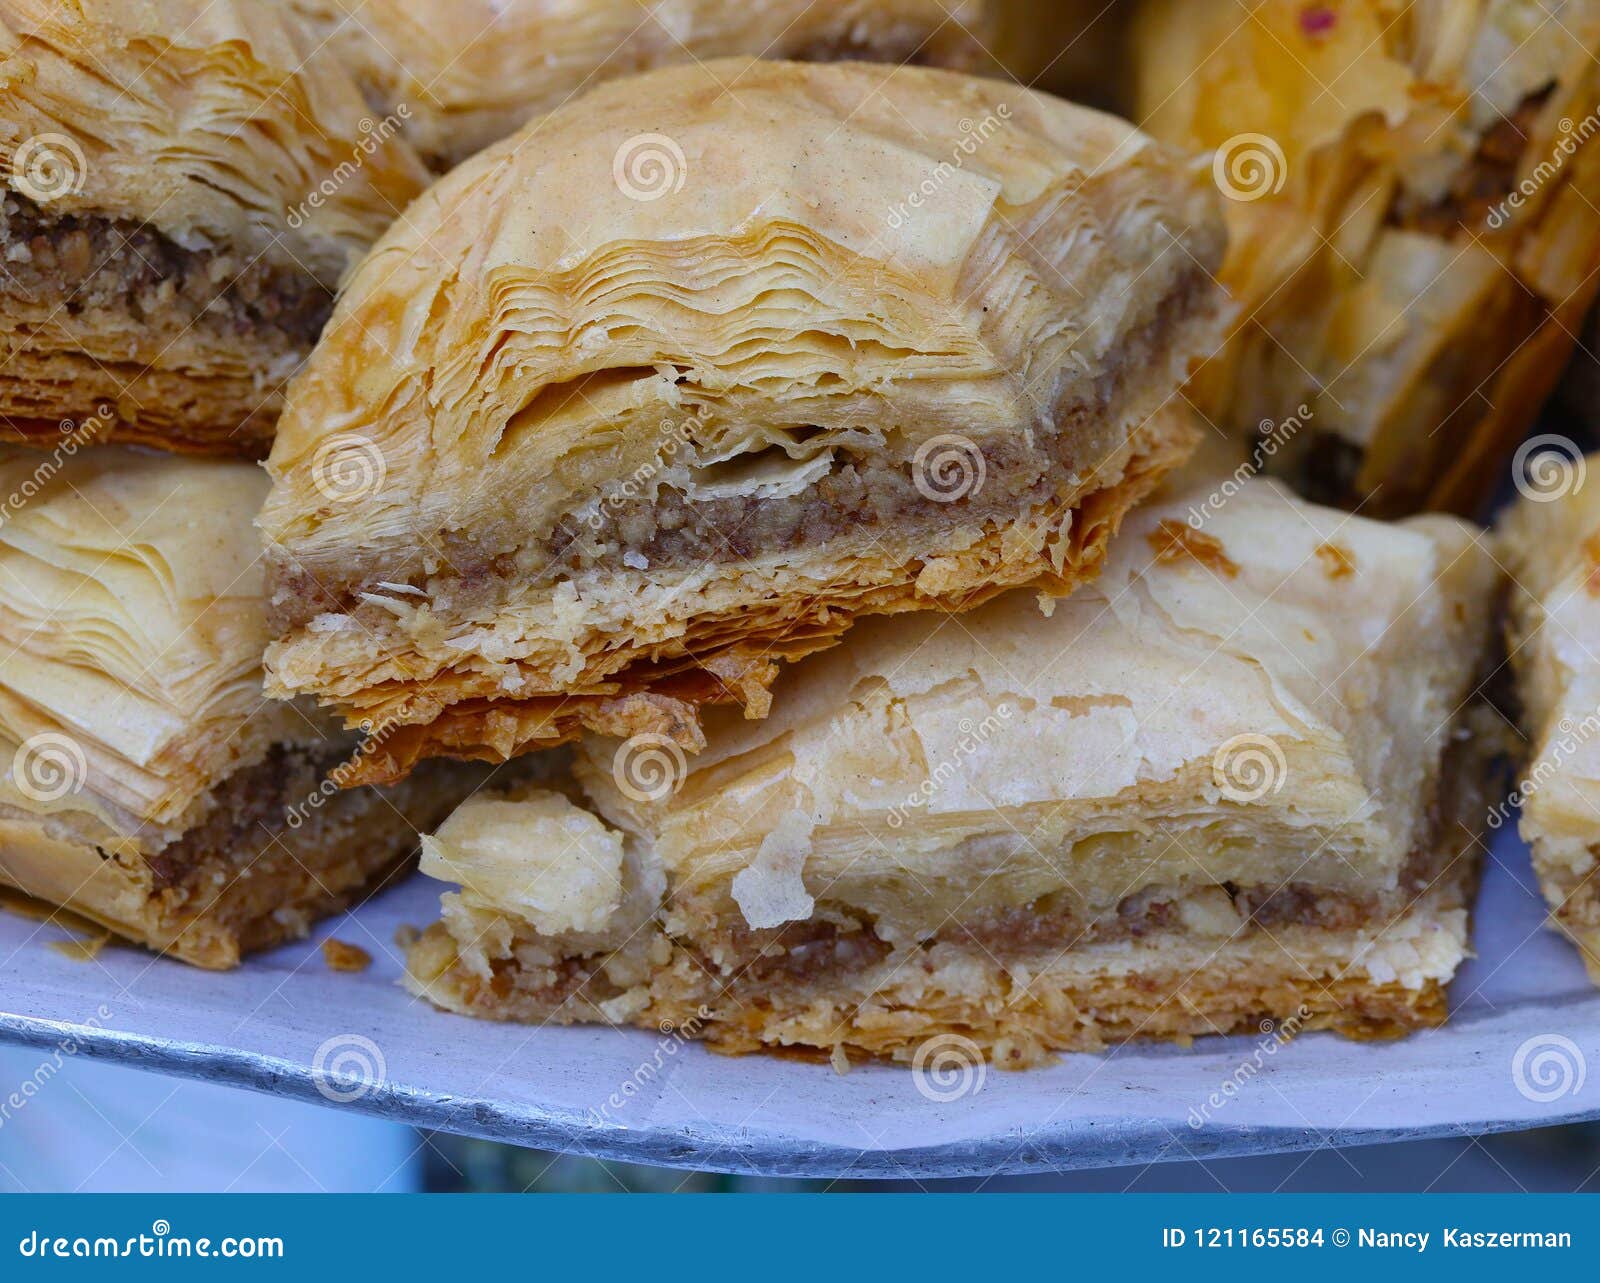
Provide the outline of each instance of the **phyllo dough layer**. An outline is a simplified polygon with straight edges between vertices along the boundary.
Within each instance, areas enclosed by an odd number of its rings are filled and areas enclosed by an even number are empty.
[[[1600,984],[1600,491],[1593,479],[1600,467],[1600,456],[1590,456],[1579,473],[1574,459],[1536,461],[1531,468],[1553,488],[1534,488],[1505,516],[1499,543],[1512,580],[1510,649],[1528,744],[1525,765],[1514,795],[1521,807],[1520,830],[1531,849],[1535,872],[1553,913],[1552,922],[1578,946],[1591,976]],[[1509,805],[1495,813],[1509,815]]]
[[[374,111],[404,116],[406,138],[441,172],[603,81],[669,65],[736,55],[807,61],[907,62],[972,71],[1008,72],[1026,80],[1089,19],[1083,14],[1053,42],[1040,38],[1040,23],[1050,20],[1061,0],[695,0],[678,0],[669,6],[645,6],[637,0],[287,0],[290,5],[353,71]]]
[[[1208,417],[1246,438],[1292,420],[1300,427],[1274,461],[1311,497],[1360,507],[1366,515],[1396,515],[1425,506],[1475,514],[1558,379],[1600,282],[1600,3],[1595,0],[1450,0],[1401,6],[1377,0],[1308,5],[1295,0],[1143,0],[1136,41],[1143,125],[1166,142],[1211,152],[1232,235],[1222,278],[1241,303],[1235,331],[1219,356],[1201,369],[1191,393]]]
[[[1365,1036],[1395,1033],[1443,1019],[1443,987],[1464,955],[1477,834],[1485,813],[1474,744],[1460,735],[1490,637],[1497,574],[1476,530],[1451,518],[1420,518],[1395,527],[1308,505],[1268,482],[1227,480],[1226,489],[1195,488],[1131,514],[1100,579],[1044,615],[1032,594],[1013,594],[962,617],[932,614],[862,625],[843,645],[784,676],[765,722],[709,714],[707,750],[687,760],[661,739],[583,740],[576,772],[593,814],[551,793],[473,800],[429,840],[424,870],[462,885],[411,955],[411,985],[443,1007],[484,1017],[537,1021],[679,1022],[727,1051],[789,1046],[906,1057],[933,1034],[959,1032],[1005,1063],[1029,1064],[1051,1050],[1089,1049],[1139,1034],[1177,1037],[1241,1029],[1266,1016]]]
[[[61,423],[95,424],[100,433],[179,450],[264,455],[286,382],[317,337],[342,273],[426,184],[428,173],[408,145],[370,116],[351,75],[275,0],[0,0],[0,170],[6,178],[0,212],[0,435],[52,441]]]
[[[256,465],[177,458],[110,446],[69,455],[0,448],[0,716],[0,882],[96,920],[122,935],[204,966],[233,966],[241,952],[303,933],[314,916],[340,907],[415,850],[416,826],[431,826],[468,793],[471,775],[449,769],[424,771],[398,789],[341,791],[324,781],[356,742],[312,710],[267,699],[261,689],[266,626],[259,549],[251,521],[268,483]]]
[[[294,389],[268,466],[276,482],[264,512],[278,640],[267,657],[275,694],[305,694],[390,732],[364,778],[395,777],[428,753],[499,759],[592,729],[659,732],[698,746],[697,705],[736,699],[759,715],[776,664],[831,645],[856,617],[940,606],[964,609],[1019,583],[1064,592],[1093,573],[1119,517],[1192,443],[1190,425],[1160,408],[1216,333],[1221,220],[1204,175],[1115,119],[998,83],[927,69],[723,61],[610,83],[459,167],[418,202],[354,275],[323,340]]]

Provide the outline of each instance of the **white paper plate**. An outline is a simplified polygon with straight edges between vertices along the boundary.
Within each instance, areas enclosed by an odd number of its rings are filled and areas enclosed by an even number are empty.
[[[887,1177],[1012,1173],[1276,1151],[1520,1128],[1600,1117],[1600,1001],[1569,946],[1547,931],[1524,851],[1504,833],[1475,921],[1478,956],[1456,979],[1451,1025],[1395,1043],[1356,1044],[1318,1033],[1278,1046],[1273,1037],[1201,1040],[1190,1049],[1136,1045],[1107,1056],[1070,1055],[1050,1069],[923,1082],[903,1068],[873,1065],[839,1076],[825,1066],[764,1057],[726,1058],[651,1032],[499,1026],[438,1013],[399,990],[395,929],[436,917],[438,886],[418,877],[323,930],[373,952],[375,965],[356,975],[329,972],[314,941],[275,951],[230,974],[204,973],[128,948],[107,947],[92,961],[76,961],[47,946],[65,932],[0,912],[0,957],[6,958],[0,1038],[315,1101],[325,1100],[424,1127],[615,1159],[764,1175]]]

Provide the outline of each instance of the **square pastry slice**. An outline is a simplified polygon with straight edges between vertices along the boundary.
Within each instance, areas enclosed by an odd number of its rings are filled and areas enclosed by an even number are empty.
[[[205,967],[231,967],[246,952],[304,933],[313,918],[341,907],[391,873],[416,849],[417,829],[431,827],[470,792],[472,769],[434,767],[394,789],[341,791],[327,775],[354,747],[351,737],[309,711],[263,697],[260,661],[266,635],[259,546],[250,520],[268,484],[255,464],[181,459],[110,445],[68,456],[0,446],[0,812],[0,883],[103,924],[123,936]]]
[[[1204,173],[1115,119],[1000,82],[921,68],[733,60],[660,71],[607,84],[458,167],[419,201],[354,274],[281,422],[269,469],[276,483],[264,512],[278,640],[267,656],[274,694],[305,694],[387,732],[361,779],[395,778],[427,754],[502,759],[591,730],[667,734],[692,751],[700,745],[699,706],[737,700],[759,717],[780,662],[828,647],[860,616],[973,605],[1022,583],[1064,592],[1095,573],[1120,515],[1192,446],[1189,423],[1159,410],[1217,333],[1221,217]]]
[[[1527,742],[1526,762],[1512,798],[1491,813],[1497,824],[1509,815],[1512,802],[1521,803],[1520,830],[1531,849],[1534,868],[1557,927],[1578,946],[1591,976],[1600,984],[1600,483],[1600,454],[1585,460],[1569,450],[1534,454],[1521,487],[1524,497],[1505,517],[1500,534],[1502,554],[1512,580],[1510,650]]]
[[[341,275],[428,181],[428,173],[392,122],[374,121],[351,74],[276,0],[0,0],[0,259],[0,436],[55,443],[58,432],[87,432],[179,450],[263,457],[288,380],[317,338]]]
[[[551,792],[470,801],[426,843],[424,869],[460,886],[410,955],[410,985],[444,1008],[499,1020],[678,1023],[727,1052],[787,1047],[910,1058],[933,1036],[961,1036],[1006,1065],[1144,1036],[1176,1038],[1249,1029],[1266,1017],[1363,1037],[1392,1035],[1443,1020],[1446,984],[1465,953],[1483,810],[1475,740],[1462,734],[1491,635],[1497,572],[1474,527],[1436,516],[1390,526],[1305,504],[1270,482],[1233,480],[1182,492],[1131,515],[1100,580],[1044,613],[1034,594],[1011,594],[966,616],[931,614],[863,625],[841,647],[786,674],[765,722],[711,715],[707,750],[686,760],[662,737],[583,740],[576,769],[589,809]]]

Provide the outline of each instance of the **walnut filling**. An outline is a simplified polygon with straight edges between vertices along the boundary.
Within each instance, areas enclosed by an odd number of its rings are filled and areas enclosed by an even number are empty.
[[[127,219],[75,214],[54,216],[20,193],[8,192],[0,203],[0,256],[5,264],[0,289],[26,306],[60,308],[68,318],[99,309],[127,312],[133,322],[167,333],[195,327],[218,343],[247,339],[275,354],[306,351],[314,344],[332,308],[332,293],[304,271],[209,250],[188,250],[149,226]]]
[[[1116,364],[1098,383],[1089,402],[1063,408],[1029,440],[975,440],[951,460],[965,481],[942,490],[939,476],[917,471],[914,442],[896,454],[871,459],[840,452],[828,474],[794,495],[695,499],[667,483],[628,495],[629,478],[619,480],[620,492],[600,495],[591,515],[568,514],[551,532],[520,549],[488,553],[469,532],[445,531],[429,544],[442,553],[449,570],[430,581],[413,575],[402,582],[420,593],[448,595],[455,613],[495,609],[509,592],[591,571],[662,570],[740,562],[761,555],[885,540],[917,550],[919,559],[948,545],[951,532],[1022,520],[1064,490],[1063,479],[1083,471],[1091,488],[1100,459],[1075,458],[1083,427],[1112,413],[1128,374],[1162,366],[1169,358],[1174,342],[1210,291],[1210,277],[1197,266],[1141,329],[1122,341]],[[364,592],[390,596],[398,579],[393,572],[342,578],[279,566],[270,607],[272,627],[280,636],[327,612],[391,623],[388,613],[362,600]]]
[[[437,767],[391,789],[343,791],[324,797],[320,806],[306,806],[330,770],[348,754],[342,747],[309,748],[278,746],[260,764],[237,772],[216,790],[210,816],[174,843],[145,859],[151,878],[152,906],[163,931],[193,936],[195,942],[227,940],[230,953],[247,952],[303,932],[314,918],[343,904],[415,851],[418,830],[435,827],[467,790],[449,781],[467,778],[463,767]],[[297,805],[306,817],[292,827],[286,816]]]

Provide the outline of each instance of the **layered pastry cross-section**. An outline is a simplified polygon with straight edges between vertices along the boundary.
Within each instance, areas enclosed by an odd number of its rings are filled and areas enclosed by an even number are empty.
[[[1552,913],[1552,923],[1578,946],[1591,976],[1600,984],[1600,485],[1600,456],[1551,453],[1532,461],[1526,496],[1504,517],[1499,545],[1512,580],[1510,650],[1527,741],[1526,761],[1513,800],[1520,803],[1520,831],[1530,846],[1534,869]],[[1507,802],[1495,814],[1510,814]]]
[[[766,721],[709,714],[707,750],[688,760],[659,738],[584,739],[575,772],[586,802],[548,791],[473,799],[428,840],[423,869],[458,886],[410,955],[410,986],[445,1009],[503,1021],[674,1023],[727,1052],[785,1048],[906,1058],[935,1035],[967,1037],[999,1063],[1023,1067],[1058,1051],[1252,1029],[1265,1017],[1361,1037],[1388,1036],[1443,1020],[1446,984],[1468,949],[1468,910],[1484,813],[1477,740],[1462,734],[1491,637],[1497,572],[1477,530],[1452,518],[1426,517],[1391,526],[1308,505],[1268,481],[1175,492],[1130,516],[1101,578],[1045,613],[1034,594],[1014,593],[961,617],[935,613],[862,625],[839,647],[785,673]]]
[[[1142,0],[1135,38],[1141,121],[1163,141],[1209,153],[1228,214],[1231,244],[1221,277],[1241,303],[1234,332],[1218,356],[1199,371],[1191,394],[1210,419],[1246,438],[1297,419],[1292,441],[1275,441],[1270,457],[1306,494],[1376,515],[1397,515],[1426,506],[1475,515],[1559,378],[1600,280],[1600,4],[1595,0],[1456,0],[1404,5],[1368,0],[1312,5],[1293,0]]]
[[[264,698],[260,662],[267,631],[259,546],[250,520],[268,484],[255,464],[169,457],[113,445],[65,456],[0,446],[0,818],[0,884],[93,920],[125,937],[205,967],[234,966],[242,954],[304,933],[314,917],[340,908],[392,872],[416,850],[418,830],[433,826],[472,790],[475,769],[435,764],[393,789],[338,790],[328,775],[354,748],[353,738],[310,710]]]
[[[425,195],[352,277],[325,337],[294,387],[268,466],[275,483],[264,512],[277,639],[267,659],[275,694],[307,694],[387,733],[362,778],[393,778],[430,753],[501,759],[591,729],[657,732],[699,746],[698,706],[737,700],[759,716],[779,663],[831,645],[857,617],[933,607],[966,608],[1022,583],[1062,593],[1093,574],[1120,516],[1192,445],[1188,421],[1161,408],[1217,332],[1221,218],[1206,174],[1115,119],[998,82],[921,68],[726,60],[612,82],[460,166]]]
[[[111,414],[101,434],[184,451],[264,456],[286,382],[315,342],[343,271],[426,184],[428,173],[406,142],[372,117],[353,78],[276,0],[0,0],[0,261],[0,436],[54,443],[60,424],[83,424],[104,407]]]

